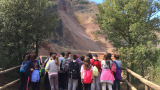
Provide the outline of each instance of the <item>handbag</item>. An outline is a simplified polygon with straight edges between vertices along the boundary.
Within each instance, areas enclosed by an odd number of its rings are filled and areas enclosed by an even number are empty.
[[[40,60],[38,60],[39,68],[40,66],[39,71],[40,77],[44,76],[45,69],[40,65]]]

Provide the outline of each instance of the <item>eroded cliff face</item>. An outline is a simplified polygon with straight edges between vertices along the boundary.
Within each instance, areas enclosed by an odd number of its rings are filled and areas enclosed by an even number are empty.
[[[112,52],[113,47],[112,46],[109,42],[105,40],[105,36],[101,36],[96,39],[93,33],[95,31],[99,29],[98,25],[94,23],[95,18],[95,14],[98,13],[98,10],[96,5],[92,3],[91,3],[87,5],[75,3],[73,1],[73,5],[71,7],[69,0],[57,0],[55,1],[59,4],[58,7],[58,11],[60,18],[59,27],[54,35],[54,37],[49,39],[49,43],[47,43],[48,45],[46,49],[42,47],[40,50],[40,51],[44,50],[50,51],[60,52],[71,51],[76,53],[85,52],[84,54],[88,52],[88,51],[103,52]],[[46,54],[47,56],[47,53]]]

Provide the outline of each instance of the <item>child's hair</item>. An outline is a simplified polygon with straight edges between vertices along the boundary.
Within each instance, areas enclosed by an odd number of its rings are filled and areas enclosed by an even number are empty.
[[[59,65],[58,55],[57,57],[56,54],[53,54],[52,57],[55,61],[56,65]]]
[[[32,62],[39,56],[36,54],[31,54],[30,58]]]
[[[84,60],[84,68],[88,70],[89,70],[91,66],[90,63],[90,59],[87,55]]]
[[[114,56],[116,60],[119,60],[119,56],[121,56],[119,54],[115,54]]]
[[[111,57],[111,53],[108,53],[105,60],[112,60]]]
[[[107,55],[106,54],[103,56],[103,60],[106,60]]]
[[[72,53],[70,51],[66,52],[65,56],[66,55],[65,57],[66,59],[70,56],[68,55]]]
[[[77,55],[73,55],[73,59],[76,60],[78,58]]]
[[[84,61],[85,57],[86,56],[81,56],[81,61]]]
[[[89,53],[86,55],[91,59],[92,59],[92,55],[93,54]]]
[[[65,54],[63,51],[62,53],[59,54],[62,55],[64,58]]]
[[[53,52],[51,50],[50,54],[50,58],[52,56]]]
[[[106,63],[109,67],[110,65],[110,60],[112,60],[111,57],[111,53],[108,53],[106,57]]]
[[[25,57],[23,61],[24,61],[30,60],[30,54],[26,54],[28,55],[25,55]]]
[[[24,61],[24,60],[26,56],[26,55],[31,54],[27,52],[25,53],[24,53],[22,57],[23,61]]]

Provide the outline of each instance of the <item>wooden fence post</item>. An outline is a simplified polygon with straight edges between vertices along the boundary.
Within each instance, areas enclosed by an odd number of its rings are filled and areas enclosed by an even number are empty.
[[[2,82],[3,74],[0,74],[0,88],[2,86]],[[3,71],[3,68],[0,68],[0,71]]]
[[[145,85],[145,90],[150,90],[150,87],[147,85]],[[146,76],[145,79],[149,80],[149,76]]]
[[[129,72],[127,70],[127,79],[129,83]],[[130,88],[128,84],[127,86],[127,90],[130,90]]]

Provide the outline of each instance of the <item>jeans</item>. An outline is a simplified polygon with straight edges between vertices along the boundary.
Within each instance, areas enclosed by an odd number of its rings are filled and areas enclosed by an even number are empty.
[[[92,83],[88,84],[83,83],[83,90],[91,90],[91,84]]]
[[[44,80],[44,84],[45,90],[49,90],[50,85],[49,81],[48,74],[46,71],[45,79]]]
[[[32,82],[32,90],[40,90],[40,82]]]
[[[53,74],[55,75],[49,75],[49,79],[51,88],[51,90],[58,90],[58,74]]]
[[[78,79],[73,79],[69,78],[68,83],[68,90],[76,90],[76,88],[78,84]]]
[[[19,90],[26,90],[27,82],[28,78],[28,74],[26,73],[20,73],[20,79]]]
[[[108,83],[104,82],[100,83],[102,84],[102,90],[106,90],[106,89],[107,83],[108,85],[108,90],[112,90],[112,84]]]
[[[100,73],[98,73],[98,76],[94,76],[94,79],[92,84],[91,85],[91,90],[100,90]]]
[[[120,80],[116,79],[116,74],[114,73],[115,78],[114,85],[114,90],[116,90],[117,86],[118,83],[118,90],[120,90]]]

